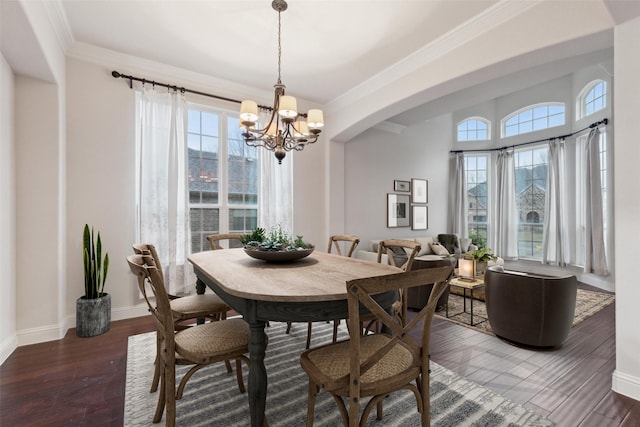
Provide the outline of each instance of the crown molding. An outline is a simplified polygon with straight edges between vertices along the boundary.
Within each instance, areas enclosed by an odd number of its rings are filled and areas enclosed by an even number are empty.
[[[267,91],[229,81],[151,60],[80,42],[75,42],[67,52],[67,57],[107,67],[128,75],[143,74],[137,77],[147,78],[187,87],[205,92],[215,91],[216,95],[232,98],[247,99],[253,99],[259,103],[270,104],[273,100],[273,91]]]
[[[66,53],[75,41],[64,9],[60,0],[43,2],[46,13],[58,40],[64,52]]]

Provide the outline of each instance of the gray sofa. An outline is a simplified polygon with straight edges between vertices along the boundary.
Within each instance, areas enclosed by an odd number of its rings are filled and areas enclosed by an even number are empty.
[[[412,240],[421,244],[421,249],[418,253],[415,259],[427,262],[433,261],[450,260],[455,267],[458,258],[462,256],[467,252],[477,250],[477,246],[471,244],[471,239],[460,239],[456,234],[440,234],[436,236],[406,237],[396,237],[396,239],[407,240]],[[363,249],[356,252],[355,257],[361,259],[377,262],[377,255],[378,245],[381,240],[371,240],[368,248]],[[433,242],[447,249],[448,255],[439,255],[433,252]]]

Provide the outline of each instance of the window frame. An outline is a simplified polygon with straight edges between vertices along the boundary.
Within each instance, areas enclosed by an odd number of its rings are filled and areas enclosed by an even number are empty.
[[[218,169],[217,173],[218,189],[218,202],[192,202],[191,197],[191,192],[189,188],[189,214],[191,215],[193,209],[218,209],[218,231],[206,232],[200,229],[201,236],[200,243],[202,251],[208,249],[205,235],[216,233],[237,233],[248,232],[252,230],[230,230],[230,215],[233,209],[255,209],[257,222],[259,213],[260,169],[259,162],[261,161],[256,147],[248,147],[256,151],[256,155],[250,159],[257,163],[256,202],[252,203],[241,204],[233,203],[229,200],[229,187],[230,183],[229,170],[230,155],[229,150],[229,118],[238,118],[238,112],[196,103],[187,103],[188,112],[195,111],[213,114],[218,117],[218,133],[217,137],[218,153]],[[190,225],[190,234],[191,250],[194,251],[193,230]],[[187,134],[192,134],[189,130],[189,123],[187,123]],[[246,148],[242,151],[246,155]]]
[[[490,183],[492,160],[492,156],[488,152],[484,153],[464,154],[465,181],[465,185],[467,193],[467,205],[465,208],[465,214],[467,217],[467,229],[468,235],[471,239],[472,234],[476,233],[479,238],[484,238],[484,247],[490,246],[489,245],[491,210],[491,200]],[[470,158],[478,158],[480,157],[484,158],[486,169],[477,169],[477,159],[476,162],[476,167],[472,170],[477,174],[478,171],[484,171],[485,175],[486,195],[486,215],[484,221],[471,221],[470,218],[472,212],[470,204],[472,203],[469,199],[469,173],[470,169],[468,167]],[[484,225],[484,236],[480,236],[479,229]]]
[[[524,220],[521,214],[521,208],[518,204],[518,199],[521,193],[517,192],[518,182],[517,178],[519,166],[518,163],[518,157],[514,158],[514,186],[516,190],[517,232],[517,236],[518,259],[525,260],[542,261],[543,255],[545,229],[546,201],[548,190],[548,146],[544,143],[518,148],[514,152],[515,157],[524,153],[531,152],[531,169],[533,170],[536,165],[546,164],[547,172],[545,175],[545,184],[544,189],[545,199],[542,204],[543,210],[538,216],[538,222],[530,222],[526,220],[532,212],[538,214],[534,211],[525,213]],[[540,240],[522,240],[521,235],[524,231],[520,230],[522,225],[532,228],[540,228]],[[541,150],[545,150],[546,163],[536,163],[534,153]],[[523,241],[530,243],[531,254],[522,254],[521,247]],[[540,244],[540,248],[536,248],[540,256],[537,256],[533,245],[537,242]],[[532,175],[530,186],[534,185],[536,180]],[[535,233],[532,229],[531,234]]]
[[[491,140],[491,121],[483,117],[479,116],[472,116],[464,119],[460,121],[456,124],[456,141],[461,142],[489,141]],[[474,138],[476,139],[460,139],[460,126],[471,121],[479,122],[486,125],[486,138],[484,139]],[[476,127],[475,131],[476,137],[478,133],[478,130]],[[465,131],[468,135],[470,131],[467,129]]]
[[[567,124],[566,110],[566,106],[564,102],[549,101],[549,102],[538,103],[529,105],[515,111],[502,118],[500,123],[501,137],[502,139],[515,137],[526,134],[538,132],[557,127],[564,126]],[[549,121],[549,118],[558,114],[555,114],[538,117],[534,117],[534,110],[543,107],[549,108],[554,107],[562,107],[562,123],[556,125],[535,129],[534,121],[546,118],[548,125]],[[518,120],[517,124],[518,128],[523,124],[531,122],[531,130],[516,133],[507,135],[507,123],[513,119],[521,116],[529,112],[531,110],[531,120]]]
[[[586,84],[579,93],[576,99],[576,119],[577,121],[593,115],[608,108],[607,98],[608,96],[608,88],[607,81],[602,79],[595,79]],[[600,85],[604,85],[603,91],[602,95],[594,99],[593,103],[598,99],[602,99],[602,107],[587,114],[588,101],[587,100],[588,96]]]

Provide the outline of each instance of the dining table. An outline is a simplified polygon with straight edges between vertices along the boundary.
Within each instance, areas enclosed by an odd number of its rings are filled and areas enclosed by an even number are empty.
[[[270,321],[295,322],[326,321],[348,318],[346,282],[353,279],[385,275],[400,272],[398,267],[315,251],[305,258],[289,262],[270,262],[250,257],[243,248],[206,251],[192,254],[188,259],[193,266],[197,279],[196,285],[200,292],[209,287],[248,322],[250,329],[249,350],[250,366],[249,370],[248,393],[251,427],[264,427],[268,383],[264,360],[267,349],[266,323]],[[388,310],[399,297],[397,292],[388,292],[375,297],[380,304]]]

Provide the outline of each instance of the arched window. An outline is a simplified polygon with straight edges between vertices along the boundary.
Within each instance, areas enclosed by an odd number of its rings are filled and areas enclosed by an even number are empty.
[[[526,218],[526,222],[531,223],[540,223],[540,217],[539,213],[534,211],[531,211],[527,213]]]
[[[578,96],[576,103],[576,119],[580,119],[588,116],[602,109],[606,108],[606,104],[607,86],[605,81],[601,80],[594,80],[584,87]]]
[[[457,141],[485,141],[490,139],[490,121],[480,117],[470,117],[458,123],[457,128]]]
[[[501,129],[503,138],[546,129],[553,127],[565,125],[565,107],[564,103],[555,102],[551,103],[538,104],[526,107],[507,116],[501,121]]]

